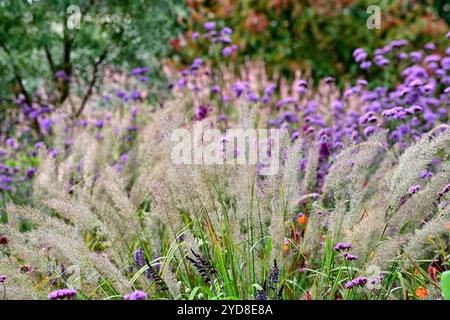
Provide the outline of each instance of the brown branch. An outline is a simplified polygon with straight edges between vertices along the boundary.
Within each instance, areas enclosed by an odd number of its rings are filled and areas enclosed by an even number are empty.
[[[70,85],[72,72],[71,55],[72,46],[73,42],[73,38],[70,37],[65,29],[64,33],[63,46],[62,69],[68,77],[68,79],[63,79],[62,86],[60,92],[59,104],[62,105],[67,98],[69,94],[70,90]]]
[[[1,40],[0,42],[0,46],[5,52],[10,60],[10,63],[12,67],[14,75],[14,77],[20,88],[21,92],[24,96],[26,101],[30,106],[32,102],[31,96],[26,89],[23,83],[23,80],[16,65],[12,55],[11,54],[9,50],[6,46]]]
[[[89,82],[88,88],[86,92],[83,97],[80,107],[76,113],[75,112],[74,118],[78,118],[82,113],[91,95],[92,95],[93,89],[97,81],[97,77],[98,69],[100,65],[105,59],[107,55],[108,50],[109,49],[105,48],[93,66],[93,70],[91,78]]]
[[[74,42],[74,38],[70,36],[70,33],[67,28],[67,16],[65,16],[63,23],[64,28],[63,41],[64,45],[63,50],[62,65],[61,69],[67,74],[68,78],[63,80],[60,91],[59,105],[62,105],[66,100],[70,94],[70,90],[72,74],[71,54],[73,42]],[[88,4],[85,9],[82,13],[82,18],[93,8],[96,3],[94,0],[90,0]]]
[[[10,60],[10,63],[12,67],[15,79],[19,86],[22,94],[24,95],[26,103],[31,106],[32,104],[32,100],[31,96],[24,86],[22,78],[11,53],[5,44],[1,40],[0,42],[0,46],[5,52]],[[32,128],[34,129],[38,136],[41,136],[41,132],[39,124],[37,120],[37,118],[35,118],[32,122]]]
[[[60,88],[60,84],[57,75],[57,68],[54,62],[53,57],[49,48],[47,44],[45,44],[44,47],[44,49],[47,60],[50,70],[52,74],[52,78],[55,84],[55,86],[59,93]],[[51,99],[54,105],[55,103],[56,105],[57,100],[59,100],[58,97],[55,97]]]
[[[90,0],[84,11],[82,11],[82,17],[84,16],[97,4],[95,0]]]
[[[56,74],[57,70],[55,65],[54,62],[53,58],[49,49],[47,45],[48,44],[45,44],[44,48],[47,60],[55,82],[59,81],[58,80],[56,76]]]

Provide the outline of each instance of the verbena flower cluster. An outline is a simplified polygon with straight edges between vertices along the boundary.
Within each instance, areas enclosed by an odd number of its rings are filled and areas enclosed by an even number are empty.
[[[368,279],[367,277],[358,277],[346,283],[345,286],[346,289],[351,289],[357,286],[362,286],[367,283]]]
[[[48,295],[48,299],[53,300],[63,299],[67,298],[71,298],[75,296],[76,296],[77,292],[76,290],[70,289],[60,289],[52,292]]]

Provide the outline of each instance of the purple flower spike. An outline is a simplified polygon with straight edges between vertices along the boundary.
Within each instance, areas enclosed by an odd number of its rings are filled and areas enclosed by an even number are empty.
[[[140,268],[145,265],[144,257],[144,253],[142,249],[138,249],[135,253],[135,261],[136,265]]]
[[[0,275],[0,283],[4,283],[5,282],[7,278],[6,275]]]

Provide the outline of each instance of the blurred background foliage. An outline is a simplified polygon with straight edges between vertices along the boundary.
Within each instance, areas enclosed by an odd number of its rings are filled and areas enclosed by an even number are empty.
[[[189,11],[189,17],[184,23],[185,30],[184,37],[188,50],[179,51],[179,43],[184,41],[173,41],[176,61],[189,63],[193,58],[202,54],[203,48],[197,42],[189,40],[194,31],[203,32],[203,22],[210,20],[219,20],[234,30],[233,42],[238,44],[243,55],[237,55],[235,59],[238,65],[246,59],[259,59],[264,61],[269,74],[280,73],[289,77],[295,69],[310,70],[315,80],[331,75],[343,80],[353,79],[358,72],[358,65],[353,62],[352,53],[355,48],[361,47],[366,49],[369,53],[395,39],[407,39],[417,48],[432,40],[437,44],[445,40],[444,36],[448,29],[450,9],[450,0],[395,1],[335,0],[223,0],[219,1],[197,0],[188,0],[187,4]],[[370,14],[366,12],[369,5],[378,5],[381,10],[381,29],[368,30],[366,23]]]
[[[194,58],[204,56],[208,51],[204,43],[190,39],[194,32],[203,32],[203,24],[207,21],[216,21],[220,27],[229,26],[234,30],[232,41],[239,46],[239,51],[231,57],[234,66],[239,72],[239,66],[247,60],[257,60],[265,63],[269,75],[278,74],[290,77],[294,70],[300,69],[311,73],[315,80],[328,75],[336,76],[340,82],[355,78],[360,71],[351,54],[355,48],[362,47],[370,53],[394,39],[407,39],[417,48],[430,41],[440,44],[448,30],[450,7],[450,0],[371,1],[361,0],[157,0],[135,0],[131,1],[113,0],[0,0],[0,116],[4,119],[3,112],[10,107],[17,96],[24,95],[27,100],[50,104],[57,107],[63,104],[68,97],[75,96],[81,104],[85,98],[89,98],[90,89],[101,89],[103,80],[101,73],[106,65],[126,73],[138,66],[149,66],[149,85],[158,89],[167,88],[161,69],[166,64],[180,68],[192,62]],[[377,4],[381,10],[381,30],[371,30],[366,27],[368,17],[367,6]],[[72,30],[67,29],[67,22],[71,15],[67,8],[74,5],[79,6],[81,13],[80,27]],[[369,80],[383,76],[373,72],[365,76]],[[64,71],[62,78],[54,75],[59,71]],[[217,55],[212,61],[223,63]]]

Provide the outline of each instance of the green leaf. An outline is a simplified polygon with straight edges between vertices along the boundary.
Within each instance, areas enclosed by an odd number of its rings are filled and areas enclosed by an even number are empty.
[[[450,300],[450,271],[446,271],[442,273],[441,278],[441,285],[443,296],[445,300]]]

